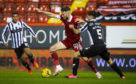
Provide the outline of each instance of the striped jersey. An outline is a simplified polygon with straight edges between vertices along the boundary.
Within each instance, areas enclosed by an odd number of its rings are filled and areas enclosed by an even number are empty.
[[[6,31],[9,31],[9,33],[12,39],[12,48],[19,48],[21,45],[22,44],[25,42],[26,42],[26,38],[24,38],[24,34],[23,29],[26,28],[30,33],[31,31],[32,36],[35,37],[36,37],[36,36],[32,29],[30,28],[32,27],[30,27],[22,21],[18,21],[15,23],[11,22],[6,25],[3,31],[2,36],[3,43],[6,44],[7,42],[5,39],[5,35]]]
[[[98,44],[102,45],[105,45],[103,40],[102,37],[102,29],[101,22],[100,24],[97,20],[93,19],[94,20],[88,21],[80,28],[81,33],[82,32],[87,31],[89,36],[90,41],[90,45],[100,45]]]

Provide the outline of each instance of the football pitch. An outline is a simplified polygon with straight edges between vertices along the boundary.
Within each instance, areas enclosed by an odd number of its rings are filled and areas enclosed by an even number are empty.
[[[59,76],[54,77],[52,76],[48,78],[42,78],[41,76],[41,72],[36,71],[35,73],[34,71],[32,75],[28,74],[28,72],[14,71],[0,71],[0,84],[135,84],[136,82],[136,73],[132,72],[130,73],[125,73],[125,74],[127,78],[128,79],[120,79],[118,75],[114,72],[101,72],[101,73],[103,77],[103,79],[97,79],[94,73],[92,72],[79,72],[78,74],[78,78],[76,79],[68,79],[63,76],[65,76],[71,73],[69,72],[63,72],[58,75]]]

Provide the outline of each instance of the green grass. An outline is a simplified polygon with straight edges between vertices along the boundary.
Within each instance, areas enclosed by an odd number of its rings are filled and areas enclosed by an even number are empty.
[[[136,82],[136,73],[125,73],[125,74],[127,78],[123,80],[119,78],[119,77],[116,73],[112,72],[101,72],[102,76],[103,74],[103,79],[97,79],[94,73],[92,72],[79,72],[78,75],[78,79],[70,79],[64,78],[64,76],[70,74],[70,72],[63,72],[57,76],[55,77],[43,78],[41,77],[41,73],[39,72],[33,72],[33,74],[31,75],[26,72],[12,71],[0,71],[0,84],[135,84]]]

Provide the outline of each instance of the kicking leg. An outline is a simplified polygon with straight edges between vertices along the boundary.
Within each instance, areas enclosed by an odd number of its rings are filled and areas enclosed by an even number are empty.
[[[123,74],[121,70],[120,71],[119,67],[117,67],[116,63],[113,63],[112,59],[110,57],[110,53],[107,52],[107,50],[105,51],[100,54],[102,58],[108,62],[113,70],[117,73],[118,73],[118,75],[122,78],[120,79],[125,79],[126,78]]]
[[[56,67],[55,69],[55,73],[52,75],[54,76],[58,75],[62,70],[63,72],[63,69],[60,64],[59,61],[58,56],[56,51],[61,49],[65,49],[66,48],[64,44],[61,42],[59,42],[57,43],[52,46],[51,45],[50,52]]]
[[[110,59],[109,58],[108,62],[113,70],[119,74],[121,78],[122,79],[126,79],[126,78],[123,74],[121,70],[120,71],[119,67],[117,67],[116,63],[112,63],[114,62]]]

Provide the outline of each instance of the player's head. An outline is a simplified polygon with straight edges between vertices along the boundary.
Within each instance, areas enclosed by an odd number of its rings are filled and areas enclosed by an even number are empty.
[[[71,14],[70,9],[69,7],[63,7],[61,10],[63,19],[66,20],[68,20]]]
[[[94,19],[97,17],[97,12],[93,11],[89,11],[87,15],[87,19],[89,20]]]
[[[12,14],[12,20],[15,24],[18,20],[18,14],[19,13],[15,12],[13,13]]]

